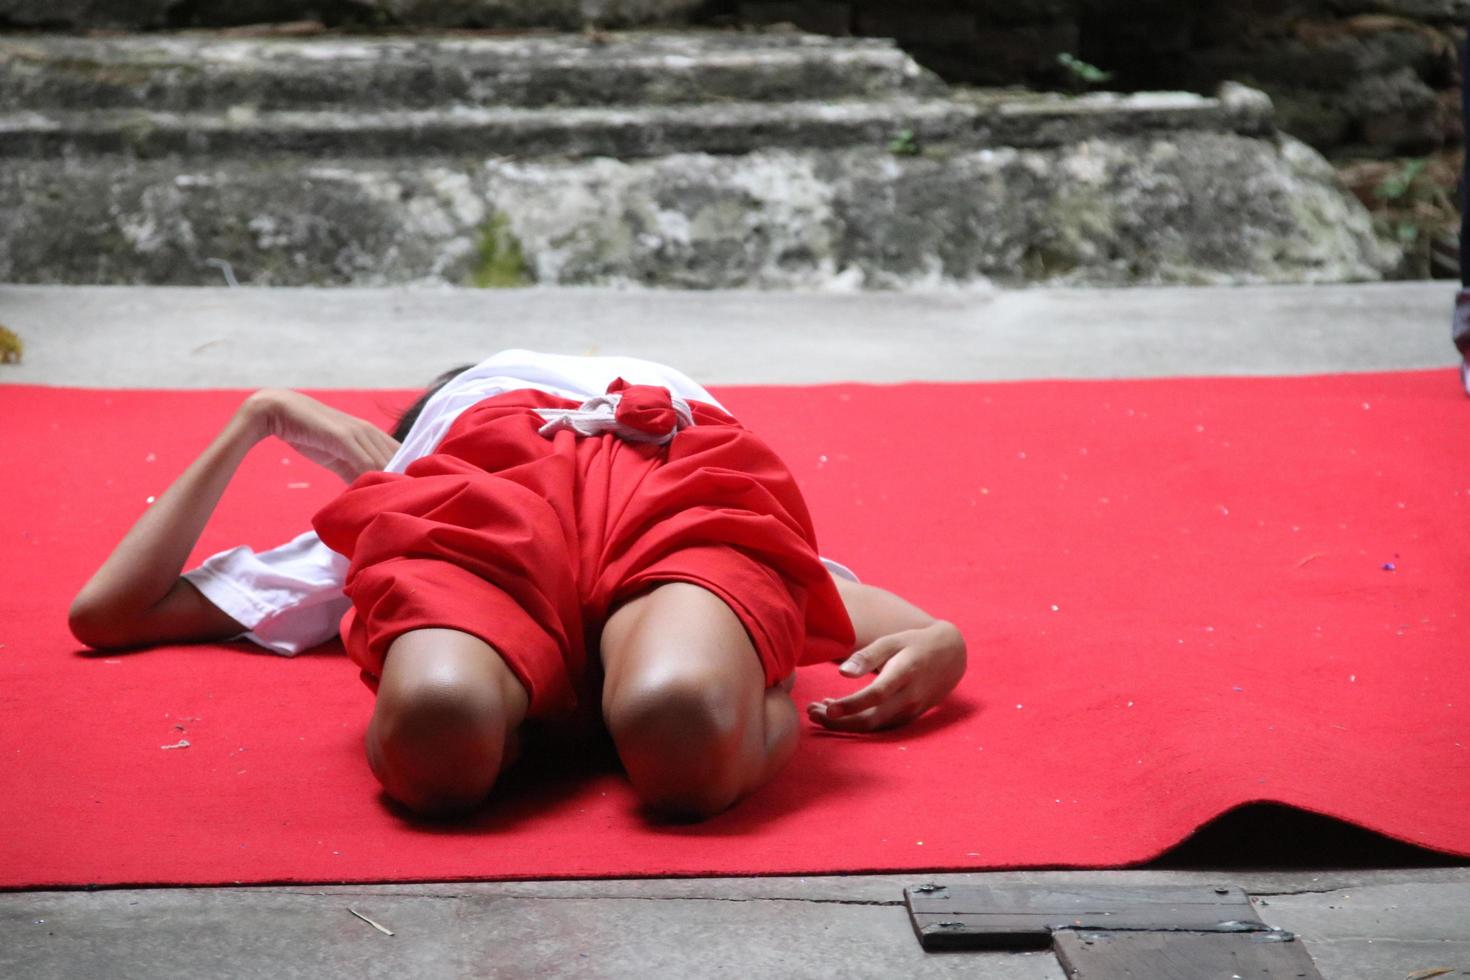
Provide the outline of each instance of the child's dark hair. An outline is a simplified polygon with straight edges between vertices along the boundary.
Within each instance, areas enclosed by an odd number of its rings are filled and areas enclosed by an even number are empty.
[[[408,407],[400,416],[391,434],[395,441],[402,443],[419,417],[428,400],[453,378],[474,366],[464,365],[445,372],[437,377],[415,402]]]

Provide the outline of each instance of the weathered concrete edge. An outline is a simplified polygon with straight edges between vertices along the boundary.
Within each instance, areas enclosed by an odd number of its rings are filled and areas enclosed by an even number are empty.
[[[1112,885],[1151,886],[1237,886],[1254,896],[1322,894],[1370,887],[1404,885],[1454,885],[1470,883],[1470,867],[1448,865],[1441,867],[1289,870],[1232,868],[1189,870],[1116,869],[1051,871],[934,872],[920,870],[879,874],[784,875],[745,877],[639,878],[587,878],[509,881],[309,883],[236,886],[168,886],[164,887],[35,889],[0,893],[0,905],[9,895],[58,896],[78,892],[165,895],[206,890],[217,895],[392,896],[451,899],[464,897],[766,901],[828,901],[833,903],[903,905],[903,888],[930,882],[952,886],[967,885],[1031,884],[1063,887],[1105,881]]]

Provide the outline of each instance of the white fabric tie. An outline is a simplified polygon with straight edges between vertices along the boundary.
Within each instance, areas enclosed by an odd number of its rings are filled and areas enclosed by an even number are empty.
[[[676,418],[675,424],[668,432],[660,434],[649,433],[620,422],[616,416],[618,406],[622,398],[622,393],[602,394],[589,399],[576,409],[534,409],[546,421],[537,432],[544,437],[551,438],[559,431],[570,430],[581,436],[594,436],[611,433],[628,442],[667,445],[681,428],[692,427],[695,423],[688,401],[671,392],[670,399]]]

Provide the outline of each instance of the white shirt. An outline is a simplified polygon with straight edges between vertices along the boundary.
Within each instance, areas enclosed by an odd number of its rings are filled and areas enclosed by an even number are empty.
[[[242,636],[274,652],[290,656],[332,639],[350,602],[342,592],[348,560],[326,547],[312,530],[279,547],[257,553],[245,545],[215,554],[183,576],[216,606],[248,629]],[[674,368],[630,357],[583,357],[537,353],[520,349],[501,352],[449,380],[428,402],[385,470],[401,473],[411,462],[434,451],[460,413],[480,401],[508,391],[534,389],[580,403],[604,393],[613,380],[621,376],[630,384],[663,386],[676,396],[724,408],[708,391]],[[825,558],[821,559],[831,572],[856,581],[856,576],[844,566]]]

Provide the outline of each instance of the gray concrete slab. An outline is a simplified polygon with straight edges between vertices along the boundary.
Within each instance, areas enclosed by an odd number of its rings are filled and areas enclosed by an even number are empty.
[[[702,897],[505,895],[492,886],[468,886],[454,893],[380,895],[347,889],[311,893],[231,890],[130,893],[45,893],[22,913],[0,906],[7,933],[27,937],[0,954],[0,969],[11,959],[6,975],[42,978],[69,976],[147,977],[182,975],[249,977],[469,977],[498,976],[637,977],[713,976],[828,977],[839,964],[860,964],[862,976],[972,976],[974,967],[961,958],[925,957],[900,906],[841,901],[751,900],[722,898],[717,884]],[[1062,979],[1060,968],[1041,956],[999,958],[995,977]],[[394,932],[390,938],[350,914],[350,907]],[[118,933],[136,922],[132,935]]]
[[[1166,884],[1241,884],[1251,892],[1263,920],[1298,934],[1329,979],[1384,980],[1438,967],[1470,975],[1470,870],[1426,869],[1411,871],[1299,872],[1214,871],[1012,872],[987,875],[901,875],[800,878],[545,882],[424,885],[137,890],[0,894],[0,927],[10,939],[0,950],[2,975],[44,979],[80,976],[139,977],[186,974],[253,978],[542,976],[615,977],[812,977],[979,976],[1001,980],[1061,980],[1063,973],[1049,954],[924,954],[913,936],[902,902],[902,887],[930,880],[949,882],[1111,883],[1143,887]],[[350,908],[393,931],[391,938],[351,914]]]
[[[1446,333],[1453,287],[1438,282],[1371,286],[950,293],[919,296],[568,291],[458,292],[0,287],[0,322],[20,333],[28,346],[23,364],[0,367],[0,382],[120,386],[412,386],[455,363],[510,344],[574,353],[632,353],[666,360],[711,383],[1079,378],[1211,374],[1287,374],[1448,366],[1456,361]],[[1470,976],[1470,867],[1370,870],[1150,870],[730,879],[675,879],[0,893],[0,978],[222,976],[287,980],[298,977],[816,977],[973,976],[1011,980],[1061,980],[1061,970],[1049,954],[923,954],[901,907],[902,887],[928,880],[1242,885],[1267,923],[1299,933],[1328,979],[1384,980],[1440,968]],[[391,938],[349,914],[350,907],[394,930]]]
[[[548,289],[486,290],[172,288],[0,286],[0,320],[27,343],[24,363],[0,370],[0,381],[90,386],[247,387],[417,387],[452,365],[477,360],[497,348],[520,347],[566,353],[622,353],[668,361],[707,383],[812,383],[834,381],[968,380],[1317,373],[1448,366],[1456,362],[1447,327],[1455,288],[1441,281],[1368,285],[944,292],[930,294],[685,292]]]

